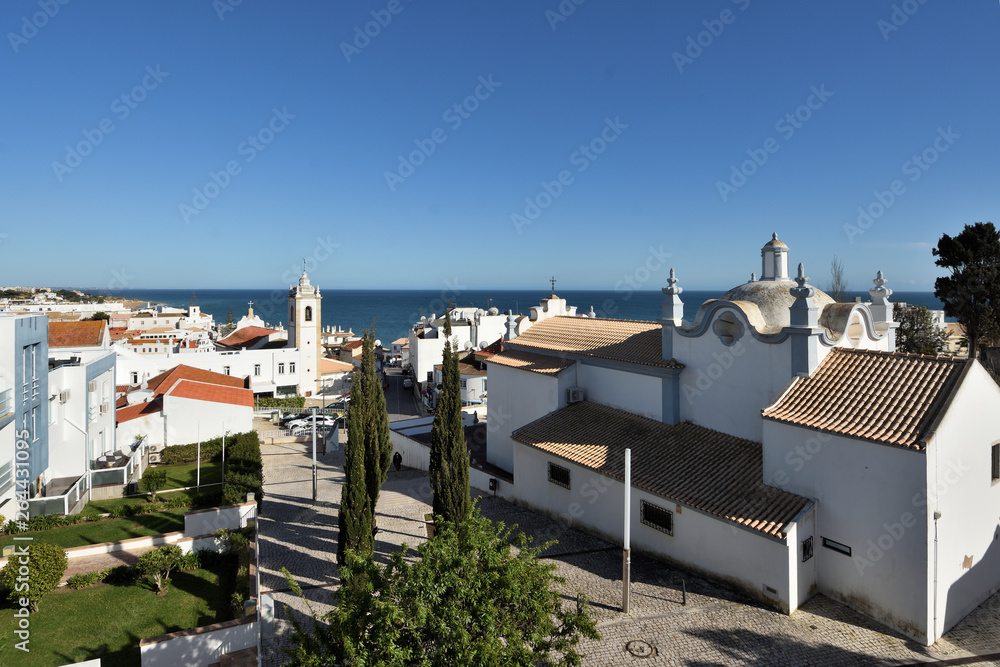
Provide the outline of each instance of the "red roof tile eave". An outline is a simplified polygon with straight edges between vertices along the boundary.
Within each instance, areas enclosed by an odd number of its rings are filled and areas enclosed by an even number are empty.
[[[886,445],[923,452],[926,448],[926,443],[929,438],[921,438],[915,441],[905,441],[889,439],[882,439],[846,434],[839,430],[812,425],[799,423],[795,421],[778,417],[766,415],[762,417],[765,420],[771,421],[826,434],[836,435],[846,438],[875,444]]]

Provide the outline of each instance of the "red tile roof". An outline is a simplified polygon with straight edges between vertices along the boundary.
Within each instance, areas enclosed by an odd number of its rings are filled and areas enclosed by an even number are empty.
[[[185,380],[179,380],[166,394],[171,397],[191,399],[242,406],[253,407],[254,403],[253,392],[249,389]]]
[[[491,355],[485,361],[519,369],[544,374],[554,374],[573,364],[573,360],[560,357],[515,350],[509,350],[504,352]]]
[[[585,400],[568,406],[519,429],[511,435],[514,440],[624,481],[624,449],[631,448],[633,457],[632,478],[633,486],[777,538],[784,539],[786,526],[810,503],[809,499],[764,484],[761,444],[688,423],[670,425]]]
[[[158,397],[148,402],[140,403],[126,407],[116,409],[116,423],[121,423],[156,413],[162,411],[162,398]]]
[[[276,330],[253,326],[248,326],[235,331],[225,338],[218,341],[223,346],[245,348],[254,346],[262,340],[279,332]]]
[[[860,350],[838,349],[833,350],[809,378],[797,378],[777,400],[763,411],[763,418],[864,440],[922,450],[940,415],[972,362],[964,359]]]
[[[108,331],[111,341],[116,341],[123,338],[134,336],[137,332],[128,330],[127,327],[110,327]]]
[[[353,364],[348,363],[326,358],[322,358],[320,361],[320,366],[321,374],[342,373],[353,371],[355,368]]]
[[[524,349],[532,351],[545,351],[569,353],[603,359],[668,368],[684,368],[677,361],[662,359],[662,332],[660,323],[654,322],[563,316],[557,316],[535,324],[516,338],[504,344],[505,349]]]
[[[96,347],[102,345],[105,323],[102,319],[95,321],[55,322],[49,322],[48,342],[49,348],[70,347]]]
[[[360,340],[349,341],[344,344],[345,347],[352,350],[361,348],[363,345],[363,339],[358,339]]]
[[[147,384],[147,388],[152,391],[154,395],[160,395],[167,392],[173,385],[182,380],[188,380],[225,386],[243,388],[245,384],[244,379],[195,368],[181,364],[172,369],[150,379]]]

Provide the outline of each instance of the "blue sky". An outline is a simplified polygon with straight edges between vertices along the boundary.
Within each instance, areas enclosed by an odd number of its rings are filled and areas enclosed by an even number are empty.
[[[998,220],[1000,2],[765,2],[758,0],[687,2],[432,2],[389,0],[344,3],[207,0],[94,1],[8,0],[0,6],[0,71],[4,85],[0,150],[0,284],[149,288],[281,288],[305,256],[313,281],[324,288],[439,288],[455,280],[471,289],[546,287],[552,274],[564,289],[613,289],[627,276],[640,288],[659,289],[672,265],[687,289],[726,289],[760,270],[759,249],[775,231],[820,287],[828,282],[831,257],[841,257],[852,289],[866,289],[879,268],[897,290],[933,290],[933,247],[942,233],[956,233],[967,223]]]

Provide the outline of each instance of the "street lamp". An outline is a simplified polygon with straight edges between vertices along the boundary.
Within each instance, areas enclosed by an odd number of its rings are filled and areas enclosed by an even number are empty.
[[[311,411],[312,409],[312,493],[313,501],[317,501],[317,478],[316,429],[316,406],[312,406]]]

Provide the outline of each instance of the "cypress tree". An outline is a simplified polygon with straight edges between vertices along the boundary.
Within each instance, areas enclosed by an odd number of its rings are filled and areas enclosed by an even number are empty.
[[[361,398],[364,406],[363,444],[366,487],[371,515],[375,518],[375,510],[381,487],[386,479],[391,462],[392,446],[389,434],[388,416],[384,391],[376,370],[374,354],[374,327],[364,332],[360,385],[361,397],[353,397],[352,402]]]
[[[367,492],[365,442],[367,412],[370,408],[363,389],[364,381],[362,376],[353,392],[346,419],[348,441],[345,447],[345,479],[342,489],[341,505],[338,517],[338,541],[337,562],[342,566],[345,562],[345,552],[349,549],[363,555],[370,556],[374,550],[372,506]]]
[[[443,353],[442,372],[442,387],[440,392],[431,434],[430,479],[433,492],[433,512],[449,522],[460,524],[468,517],[470,508],[469,473],[469,457],[462,420],[459,370],[457,353],[452,350],[450,313],[446,311],[444,332],[446,340]]]

